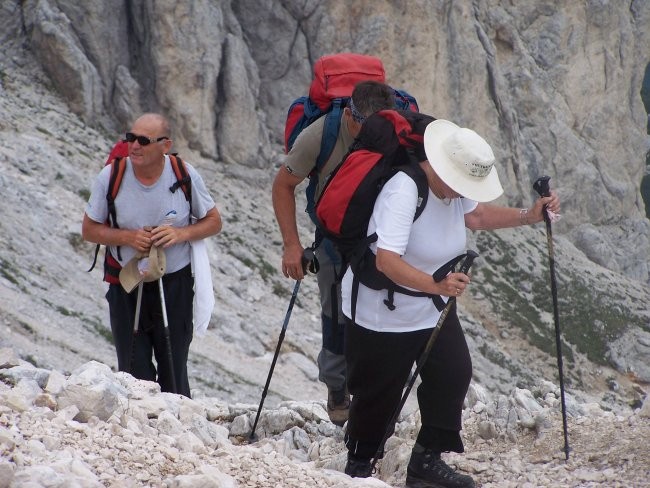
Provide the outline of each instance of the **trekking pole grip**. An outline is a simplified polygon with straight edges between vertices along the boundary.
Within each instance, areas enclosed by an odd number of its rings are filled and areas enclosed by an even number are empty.
[[[550,189],[549,184],[550,176],[542,176],[537,179],[533,185],[533,187],[541,197],[546,197],[550,196]]]
[[[549,184],[550,176],[542,176],[537,179],[533,185],[533,187],[541,197],[546,197],[550,196],[550,189]],[[550,216],[547,209],[545,204],[543,211],[544,220],[547,226],[547,230],[550,230],[551,222]]]
[[[317,258],[315,256],[314,247],[308,247],[303,250],[301,261],[302,268],[303,274],[307,274],[308,271],[313,274],[317,274],[319,266]]]
[[[474,261],[479,255],[478,253],[472,250],[468,250],[466,254],[466,258],[465,259],[461,265],[459,272],[466,274],[467,274]]]

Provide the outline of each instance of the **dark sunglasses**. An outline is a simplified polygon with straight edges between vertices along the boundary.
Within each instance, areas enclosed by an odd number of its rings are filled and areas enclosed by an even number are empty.
[[[131,132],[127,132],[125,135],[125,142],[132,143],[136,141],[142,146],[146,146],[150,144],[160,142],[160,141],[170,139],[166,136],[163,136],[156,139],[151,139],[145,136],[135,134]]]

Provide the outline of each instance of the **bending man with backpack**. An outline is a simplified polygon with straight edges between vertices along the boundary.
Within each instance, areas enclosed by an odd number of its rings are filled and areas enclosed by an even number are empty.
[[[313,182],[317,181],[313,200],[317,199],[328,176],[344,157],[359,131],[363,120],[376,111],[395,107],[395,91],[390,87],[377,81],[364,81],[355,85],[350,101],[343,111],[334,148],[320,170],[315,170],[321,147],[326,116],[320,117],[300,133],[274,180],[272,194],[275,214],[282,236],[284,248],[282,262],[282,271],[285,276],[296,280],[303,279],[302,257],[303,248],[297,231],[295,189],[308,175]],[[342,426],[348,418],[350,398],[347,388],[345,359],[343,355],[343,333],[344,319],[340,307],[340,281],[343,271],[341,257],[330,241],[319,236],[317,230],[316,242],[320,242],[315,252],[320,267],[317,276],[320,294],[323,343],[318,357],[319,379],[327,385],[328,391],[327,411],[332,422]],[[308,208],[313,208],[313,201],[308,202]]]
[[[82,223],[82,235],[85,240],[107,246],[104,280],[110,283],[106,296],[109,306],[111,327],[116,349],[119,370],[130,372],[135,378],[159,382],[161,389],[191,397],[186,365],[193,334],[193,315],[194,281],[191,270],[191,252],[190,243],[216,234],[222,229],[221,217],[200,175],[192,166],[169,154],[172,144],[169,122],[162,115],[148,113],[137,119],[125,138],[128,144],[128,158],[116,160],[104,168],[95,179]],[[187,174],[182,180],[175,172],[181,170]]]
[[[440,328],[420,371],[421,383],[416,391],[422,424],[407,469],[406,487],[475,487],[473,479],[450,468],[441,458],[442,452],[464,452],[460,434],[462,407],[472,375],[472,365],[468,347],[453,302],[440,325],[441,310],[431,296],[445,300],[461,296],[468,288],[471,279],[466,274],[447,270],[445,265],[466,250],[466,230],[495,229],[532,224],[543,221],[543,207],[553,212],[559,212],[560,202],[556,194],[538,199],[530,209],[509,208],[483,203],[496,199],[503,192],[494,164],[495,160],[491,147],[475,132],[444,120],[434,120],[425,127],[423,144],[410,153],[424,173],[429,192],[424,208],[415,219],[419,198],[417,181],[407,173],[399,171],[384,184],[376,199],[368,224],[367,235],[377,234],[370,247],[376,258],[376,269],[397,285],[429,295],[429,297],[395,292],[389,303],[386,291],[359,283],[357,296],[353,297],[354,271],[349,268],[342,281],[343,311],[348,318],[353,316],[353,300],[356,305],[355,321],[349,320],[345,328],[345,354],[348,370],[348,384],[352,399],[345,440],[349,455],[345,472],[354,478],[371,476],[373,457],[382,455],[382,439],[395,428],[390,423],[415,362],[421,355],[436,326]],[[378,117],[403,122],[404,118],[382,112],[375,115],[364,124],[360,138]],[[389,132],[388,137],[395,137],[395,131]]]

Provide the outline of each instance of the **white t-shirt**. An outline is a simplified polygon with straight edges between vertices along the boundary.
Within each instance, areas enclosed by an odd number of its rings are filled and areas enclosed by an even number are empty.
[[[466,234],[464,215],[473,211],[478,202],[463,198],[441,201],[429,190],[428,202],[419,218],[413,222],[418,195],[416,183],[407,174],[400,172],[385,184],[376,201],[367,234],[378,233],[378,240],[370,246],[375,254],[377,247],[398,253],[407,263],[431,275],[451,259],[465,252]],[[387,290],[373,290],[359,283],[355,322],[367,329],[384,332],[405,332],[435,327],[440,314],[432,300],[426,297],[414,297],[399,293],[394,293],[394,310],[389,310],[383,302],[387,297]],[[353,274],[349,268],[342,281],[342,308],[345,315],[351,318],[351,293]]]

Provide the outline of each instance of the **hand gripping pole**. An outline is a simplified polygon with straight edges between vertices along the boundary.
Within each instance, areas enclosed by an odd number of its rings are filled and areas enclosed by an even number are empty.
[[[426,345],[417,362],[416,368],[414,372],[411,376],[400,401],[394,412],[383,437],[376,452],[371,464],[371,473],[375,467],[378,460],[383,454],[383,450],[386,442],[391,435],[400,413],[417,378],[426,361],[434,343],[447,316],[450,310],[456,302],[456,297],[450,297],[447,302],[428,340]],[[478,257],[478,253],[472,250],[468,250],[459,271],[461,273],[467,274],[474,260]]]

